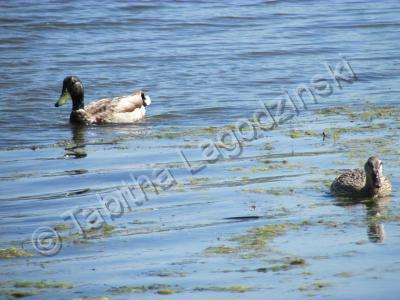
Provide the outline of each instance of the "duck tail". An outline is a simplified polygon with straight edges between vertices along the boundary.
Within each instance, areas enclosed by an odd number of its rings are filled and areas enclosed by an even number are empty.
[[[151,104],[151,98],[149,96],[145,95],[143,91],[142,90],[141,95],[143,102],[143,104],[145,107]]]

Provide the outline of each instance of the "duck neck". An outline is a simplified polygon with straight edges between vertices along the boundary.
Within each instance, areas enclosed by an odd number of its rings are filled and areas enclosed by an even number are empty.
[[[375,188],[374,183],[371,177],[371,176],[368,175],[368,173],[366,173],[366,180],[365,185],[363,189],[365,194],[371,196],[377,194],[379,190],[378,188]]]
[[[76,96],[72,98],[73,105],[72,109],[73,111],[76,110],[83,109],[84,107],[84,98],[83,94],[81,95],[76,95]]]

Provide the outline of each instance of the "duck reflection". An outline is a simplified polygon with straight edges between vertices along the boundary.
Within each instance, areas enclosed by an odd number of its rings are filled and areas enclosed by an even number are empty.
[[[86,130],[85,126],[73,125],[71,125],[72,137],[71,141],[65,146],[65,152],[64,157],[67,158],[78,159],[86,157],[87,155],[85,147],[85,130]]]
[[[390,197],[383,197],[385,198],[367,199],[363,200],[337,199],[337,205],[345,207],[349,207],[359,205],[364,205],[366,212],[367,234],[369,240],[374,243],[383,243],[386,237],[384,225],[380,217],[385,214],[389,206],[390,202]]]
[[[386,198],[381,198],[377,200],[371,200],[365,203],[366,207],[367,218],[368,228],[368,237],[371,242],[381,243],[384,242],[385,236],[385,232],[384,225],[380,217],[386,212],[390,202],[390,197],[384,197]]]

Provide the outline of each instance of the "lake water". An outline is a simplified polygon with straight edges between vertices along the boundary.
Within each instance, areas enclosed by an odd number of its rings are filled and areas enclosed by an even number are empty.
[[[309,299],[397,299],[399,294],[400,256],[399,156],[400,108],[400,3],[396,1],[311,1],[137,1],[111,1],[101,4],[96,1],[43,1],[37,4],[21,1],[1,1],[0,6],[0,127],[0,249],[18,248],[33,256],[0,259],[0,298],[15,297],[19,293],[32,298],[98,299],[157,298],[186,299]],[[72,127],[68,122],[71,106],[53,107],[61,92],[62,80],[67,75],[78,75],[84,84],[86,104],[99,98],[124,95],[143,88],[152,98],[145,120],[131,125]],[[367,157],[379,154],[393,186],[393,196],[374,202],[353,203],[334,199],[329,193],[329,184],[342,169],[362,167]],[[310,87],[316,78],[325,78],[332,91],[306,103],[287,101],[282,115],[292,119],[252,132],[254,113],[267,104],[279,122],[273,105],[287,93],[294,97],[299,86]],[[31,243],[32,233],[39,227],[54,227],[62,239],[62,248],[53,256],[42,256]],[[340,88],[329,70],[345,63],[351,66],[355,74],[350,81],[339,81]],[[62,219],[74,208],[86,234],[84,238],[71,221]],[[109,211],[101,204],[128,191],[124,209],[110,201]],[[64,284],[57,287],[38,285],[39,281]],[[142,191],[137,183],[144,178],[148,180]],[[190,172],[203,165],[197,173]],[[103,217],[106,225],[99,227]]]

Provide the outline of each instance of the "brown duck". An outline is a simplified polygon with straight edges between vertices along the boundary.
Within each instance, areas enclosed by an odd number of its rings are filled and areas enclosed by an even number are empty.
[[[383,175],[382,161],[377,156],[371,156],[364,165],[364,170],[360,169],[356,169],[348,171],[338,176],[331,185],[331,193],[338,197],[363,198],[369,198],[384,197],[390,195],[391,191],[391,185],[389,179]]]

